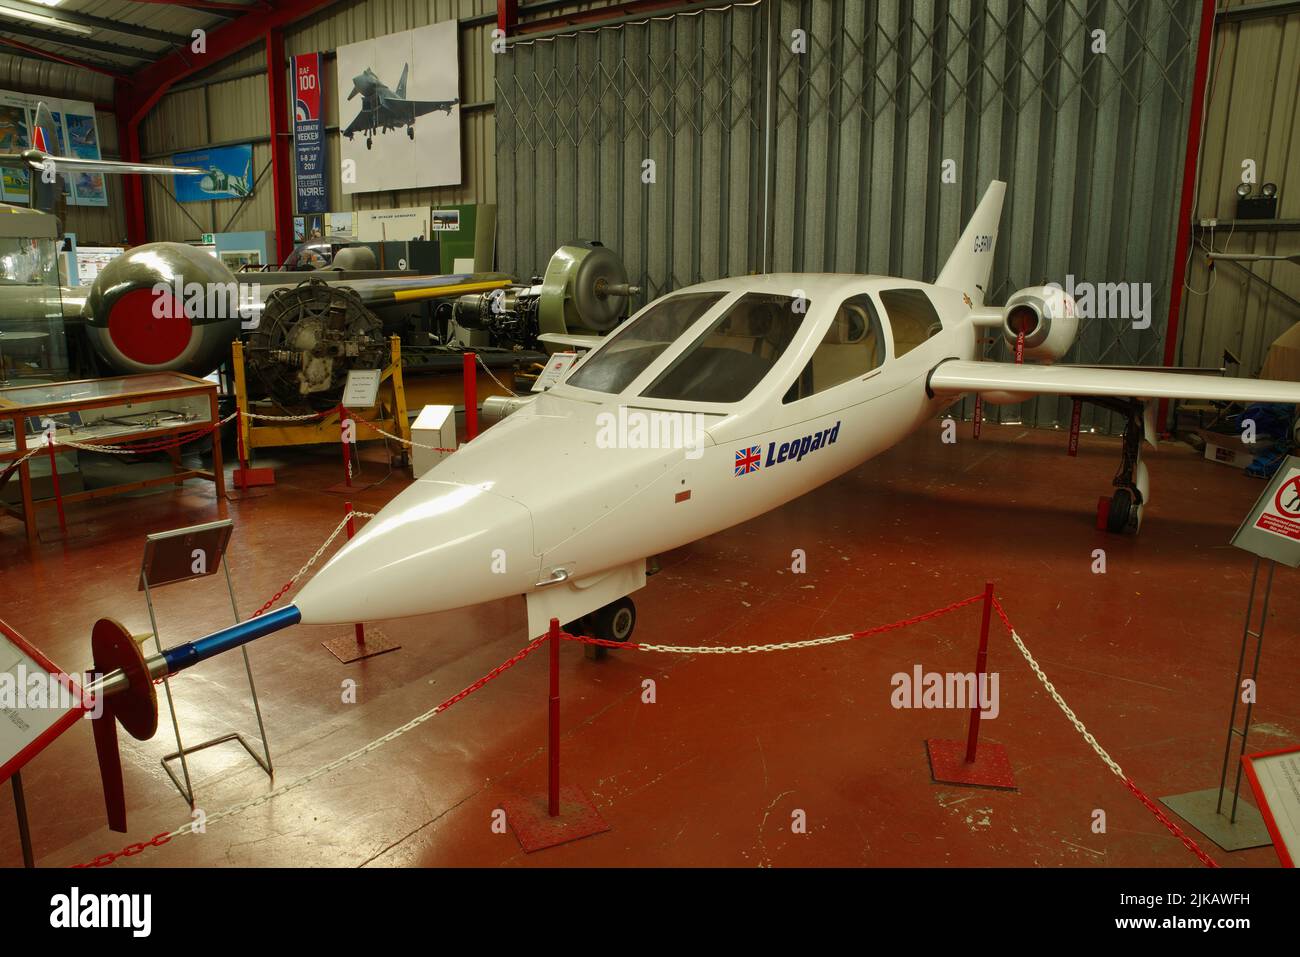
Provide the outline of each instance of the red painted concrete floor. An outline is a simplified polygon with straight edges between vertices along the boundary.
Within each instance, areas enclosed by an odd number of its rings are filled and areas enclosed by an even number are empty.
[[[1001,713],[983,732],[1009,750],[1019,790],[993,791],[932,784],[923,741],[964,734],[963,712],[893,709],[891,676],[920,664],[928,672],[972,669],[979,611],[971,606],[945,618],[848,644],[761,655],[672,655],[626,652],[592,663],[575,644],[562,647],[563,782],[585,788],[613,830],[561,847],[526,856],[512,834],[493,831],[494,812],[511,791],[540,792],[544,781],[546,660],[538,653],[447,712],[342,769],[117,866],[254,865],[849,865],[1200,866],[1125,789],[1068,723],[1002,632],[995,630],[989,663],[1000,673]],[[939,443],[937,422],[895,450],[775,512],[662,557],[663,569],[637,597],[640,640],[699,645],[766,643],[868,628],[976,594],[991,577],[1024,639],[1068,702],[1129,775],[1154,797],[1216,785],[1252,560],[1227,541],[1262,485],[1174,443],[1149,454],[1155,496],[1140,537],[1130,541],[1093,530],[1094,508],[1117,466],[1117,441],[1085,436],[1078,459],[1066,458],[1064,434],[988,426],[977,443],[965,426],[955,447]],[[216,503],[210,484],[85,505],[70,516],[86,535],[28,553],[16,522],[0,526],[3,616],[67,670],[87,667],[92,622],[109,615],[142,632],[149,621],[136,582],[144,533],[229,515],[236,520],[231,569],[242,613],[249,614],[303,564],[341,515],[342,497],[322,490],[339,479],[335,449],[284,456],[274,491],[242,502]],[[342,630],[301,627],[249,646],[281,786],[406,722],[511,656],[527,640],[522,600],[381,625],[401,651],[342,666],[320,644]],[[165,712],[156,738],[123,745],[131,834],[107,831],[89,729],[77,725],[23,772],[39,864],[66,865],[179,826],[189,814],[158,763],[174,746]],[[1251,741],[1260,751],[1300,742],[1300,604],[1294,571],[1278,572]],[[197,666],[174,681],[181,723],[191,742],[235,728],[254,733],[238,655]],[[266,793],[273,785],[235,745],[193,759],[200,808],[209,814]],[[160,629],[168,645],[228,624],[231,612],[219,579],[159,591]],[[9,788],[0,797],[0,864],[20,861]],[[1228,854],[1202,842],[1224,866],[1276,867],[1271,848]],[[385,503],[407,480],[395,473],[354,499],[366,511]],[[790,571],[793,549],[807,551],[807,574]],[[1092,574],[1095,548],[1106,549],[1107,574]],[[365,480],[384,478],[386,466],[368,460]],[[1106,812],[1106,833],[1091,831],[1096,808]],[[642,703],[646,680],[655,681],[656,703]],[[342,700],[348,683],[356,682],[356,704]],[[801,810],[807,833],[791,831]]]

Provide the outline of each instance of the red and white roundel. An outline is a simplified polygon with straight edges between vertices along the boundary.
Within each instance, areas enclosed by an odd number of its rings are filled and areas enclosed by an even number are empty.
[[[160,304],[158,295],[151,289],[137,288],[120,295],[112,306],[108,320],[108,330],[113,344],[128,359],[146,365],[162,365],[178,358],[190,344],[192,328],[182,302],[169,293],[162,293],[162,316],[158,317],[156,310]]]

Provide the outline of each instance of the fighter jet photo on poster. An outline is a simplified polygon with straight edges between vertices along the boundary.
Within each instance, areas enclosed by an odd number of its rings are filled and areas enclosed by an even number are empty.
[[[369,67],[353,80],[353,88],[347,99],[362,96],[360,111],[342,133],[350,140],[358,134],[364,134],[367,150],[372,148],[374,134],[387,133],[405,127],[408,138],[414,140],[416,118],[435,111],[442,111],[450,115],[453,106],[458,105],[458,99],[427,101],[406,99],[406,92],[409,64],[404,64],[396,90],[389,89]]]
[[[452,185],[461,182],[459,133],[458,52],[456,25],[451,21],[338,47],[336,87],[342,136],[340,143],[342,192],[346,193]]]

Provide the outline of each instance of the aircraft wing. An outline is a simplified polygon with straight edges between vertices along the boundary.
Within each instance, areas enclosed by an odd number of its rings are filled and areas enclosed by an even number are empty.
[[[381,98],[381,108],[385,114],[397,122],[406,122],[435,111],[447,111],[459,101],[455,98],[444,101],[426,101],[408,100],[389,96]]]
[[[1179,399],[1300,404],[1300,382],[1235,378],[1174,372],[1126,370],[1062,365],[1040,365],[951,359],[940,363],[931,372],[927,386],[936,394],[1001,391],[1019,393],[1151,399]]]
[[[363,108],[342,132],[345,136],[350,134],[354,134],[367,129],[366,112]]]
[[[338,283],[354,289],[365,304],[381,306],[391,303],[415,302],[490,291],[510,285],[512,281],[506,275],[491,273],[436,275],[349,280]]]
[[[98,160],[56,156],[36,150],[28,150],[22,153],[0,153],[0,167],[30,169],[40,173],[48,162],[52,163],[55,173],[92,172],[111,174],[148,174],[201,175],[206,171],[196,168],[107,160]]]
[[[375,308],[485,292],[510,285],[513,281],[504,274],[490,273],[408,276],[345,280],[333,278],[330,270],[296,272],[304,281],[309,278],[322,279],[331,285],[346,287],[354,290],[366,305]],[[277,288],[292,288],[292,284],[267,283],[260,280],[263,274],[251,274],[248,294],[243,301],[248,313],[241,326],[246,330],[258,328],[265,299]]]
[[[538,336],[539,341],[550,344],[588,349],[594,348],[604,340],[603,336],[592,335],[551,333],[543,333]]]

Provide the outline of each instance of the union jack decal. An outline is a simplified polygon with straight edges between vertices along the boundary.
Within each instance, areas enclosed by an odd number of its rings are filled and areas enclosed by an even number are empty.
[[[735,469],[734,474],[738,476],[745,475],[759,470],[761,462],[761,446],[752,446],[735,452]]]

